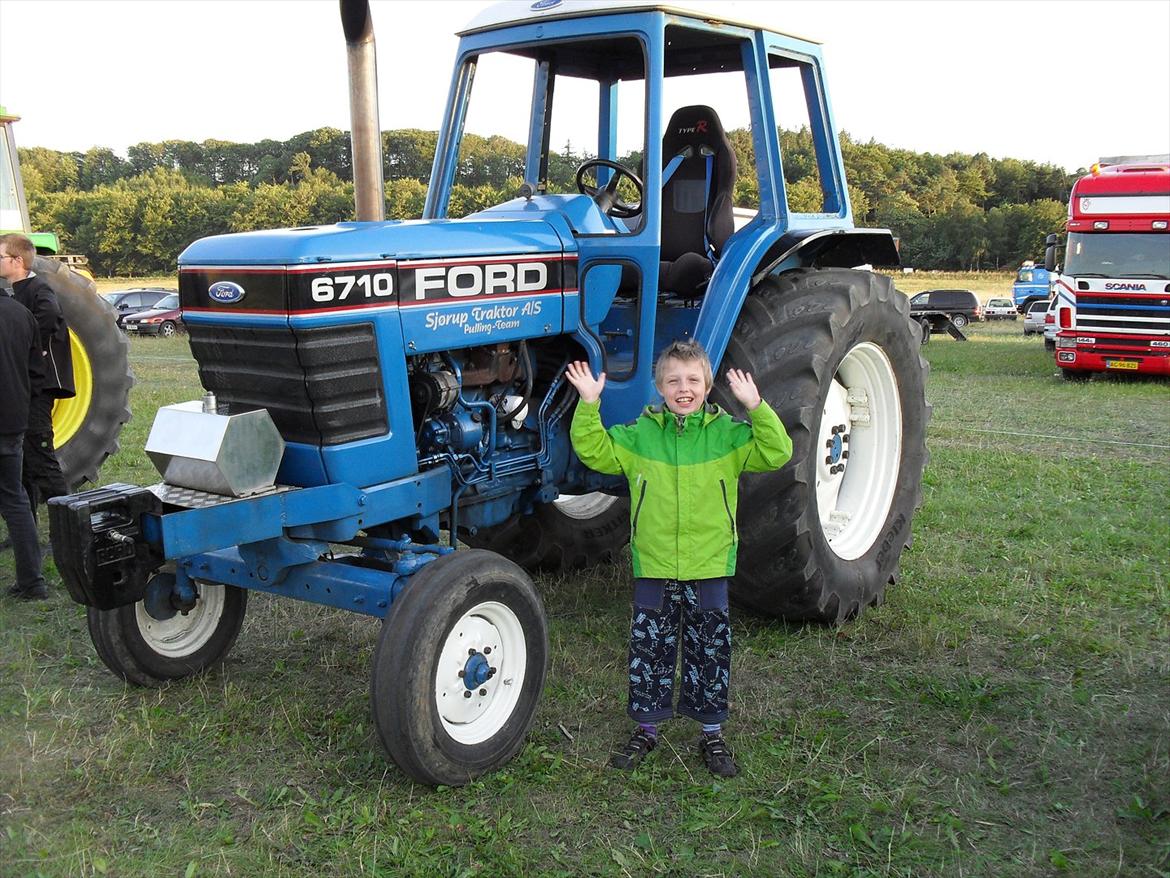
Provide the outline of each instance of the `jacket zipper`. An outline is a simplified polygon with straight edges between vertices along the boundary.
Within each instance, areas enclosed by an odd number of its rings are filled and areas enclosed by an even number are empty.
[[[636,537],[638,520],[645,497],[648,482],[643,480],[632,524],[632,537]]]
[[[736,529],[734,519],[731,513],[728,498],[726,485],[724,479],[720,479],[719,481],[722,492],[725,509],[728,517],[732,539],[736,540]]]

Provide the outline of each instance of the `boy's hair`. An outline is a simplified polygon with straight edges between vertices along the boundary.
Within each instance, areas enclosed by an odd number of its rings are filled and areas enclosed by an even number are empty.
[[[16,233],[11,233],[0,236],[0,245],[4,246],[11,255],[20,257],[26,270],[31,270],[36,254],[35,247],[30,239],[24,235]]]
[[[700,343],[693,340],[675,341],[660,353],[655,365],[654,374],[655,385],[659,387],[667,359],[674,359],[684,362],[699,362],[704,375],[706,389],[709,391],[713,385],[713,372],[710,360],[706,352]]]

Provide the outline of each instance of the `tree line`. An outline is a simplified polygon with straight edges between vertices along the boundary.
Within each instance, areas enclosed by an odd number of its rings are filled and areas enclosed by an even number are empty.
[[[107,275],[147,275],[173,272],[178,254],[193,240],[213,234],[339,222],[353,219],[352,159],[348,132],[323,127],[283,141],[269,140],[246,144],[215,140],[135,144],[124,158],[104,146],[81,152],[61,152],[40,147],[20,148],[19,153],[34,229],[57,232],[71,251],[87,254],[96,272]],[[1052,165],[958,153],[943,156],[858,142],[842,132],[841,144],[856,224],[889,228],[899,238],[903,264],[922,269],[974,270],[1011,268],[1042,253],[1044,236],[1062,228],[1072,176]],[[468,135],[464,138],[448,215],[459,217],[513,197],[523,180],[524,146],[500,137]],[[387,217],[397,219],[418,218],[424,206],[437,133],[407,129],[382,132]],[[811,134],[806,129],[780,132],[789,202],[794,211],[817,212],[822,198]],[[728,132],[738,157],[736,204],[753,208],[759,199],[750,131],[739,129]],[[575,168],[590,155],[567,145],[549,155],[549,191],[575,192]],[[631,168],[640,168],[641,154],[633,153],[620,159]]]

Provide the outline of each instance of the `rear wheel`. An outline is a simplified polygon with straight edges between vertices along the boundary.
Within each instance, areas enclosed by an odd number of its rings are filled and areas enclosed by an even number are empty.
[[[896,576],[901,550],[910,543],[912,515],[921,498],[921,479],[927,456],[924,437],[930,408],[925,401],[926,365],[905,299],[885,277],[845,269],[802,270],[761,282],[745,303],[720,370],[733,366],[752,372],[765,398],[773,405],[793,440],[793,458],[781,471],[746,477],[741,487],[739,567],[730,587],[735,601],[764,613],[793,619],[839,622],[880,601],[886,586]],[[730,402],[721,388],[715,395],[720,402]]]
[[[246,612],[247,591],[233,586],[195,582],[197,595],[194,607],[185,613],[166,606],[165,595],[154,601],[145,600],[110,610],[87,609],[88,628],[98,655],[109,669],[128,683],[151,687],[201,674],[220,662],[235,643]]]
[[[553,502],[537,505],[530,514],[517,516],[497,526],[481,528],[475,534],[462,537],[470,545],[492,550],[514,561],[527,570],[568,571],[611,562],[629,541],[629,498],[596,492],[582,495],[564,495]]]
[[[459,786],[506,763],[519,751],[535,714],[547,671],[548,635],[543,605],[529,576],[517,565],[494,553],[468,548],[431,562],[412,578],[384,621],[373,662],[371,701],[374,724],[382,744],[398,766],[413,779],[429,784]]]
[[[951,316],[951,321],[954,326],[961,329],[968,325],[969,321],[965,314],[957,313]]]
[[[114,310],[97,295],[93,282],[54,260],[38,257],[34,262],[34,270],[50,284],[58,298],[69,330],[76,396],[58,400],[53,409],[54,442],[57,456],[67,485],[72,488],[84,481],[96,482],[101,463],[118,449],[118,434],[130,416],[128,401],[134,378],[128,363],[128,341],[117,326]]]

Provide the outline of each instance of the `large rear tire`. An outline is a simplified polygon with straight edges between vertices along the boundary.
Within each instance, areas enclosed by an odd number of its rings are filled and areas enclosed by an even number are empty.
[[[545,611],[531,579],[517,565],[491,552],[467,548],[430,563],[412,578],[384,621],[372,664],[371,701],[374,724],[380,740],[397,765],[411,778],[428,784],[458,786],[505,764],[520,750],[534,717],[547,672],[548,638]]]
[[[612,562],[630,539],[629,499],[597,492],[583,495],[565,495],[553,502],[539,505],[529,515],[518,515],[500,525],[478,529],[476,534],[462,537],[470,545],[491,550],[505,556],[529,571],[570,571]]]
[[[34,262],[34,270],[50,284],[56,294],[69,329],[76,395],[72,398],[58,400],[53,409],[54,441],[58,460],[67,485],[74,489],[84,481],[96,482],[100,466],[107,457],[118,450],[118,435],[130,416],[129,395],[134,379],[128,360],[129,343],[117,326],[115,312],[97,293],[92,281],[55,260],[39,256]]]
[[[793,458],[781,471],[745,477],[741,490],[739,563],[730,590],[736,602],[765,614],[793,619],[838,623],[881,601],[886,585],[896,577],[901,551],[910,543],[912,515],[921,498],[921,480],[927,457],[925,438],[929,409],[924,393],[928,367],[921,355],[921,333],[910,319],[908,303],[888,278],[846,269],[801,269],[761,282],[746,301],[720,369],[735,367],[751,372],[764,397],[775,408],[793,440]],[[717,401],[734,406],[725,389],[716,391]]]

